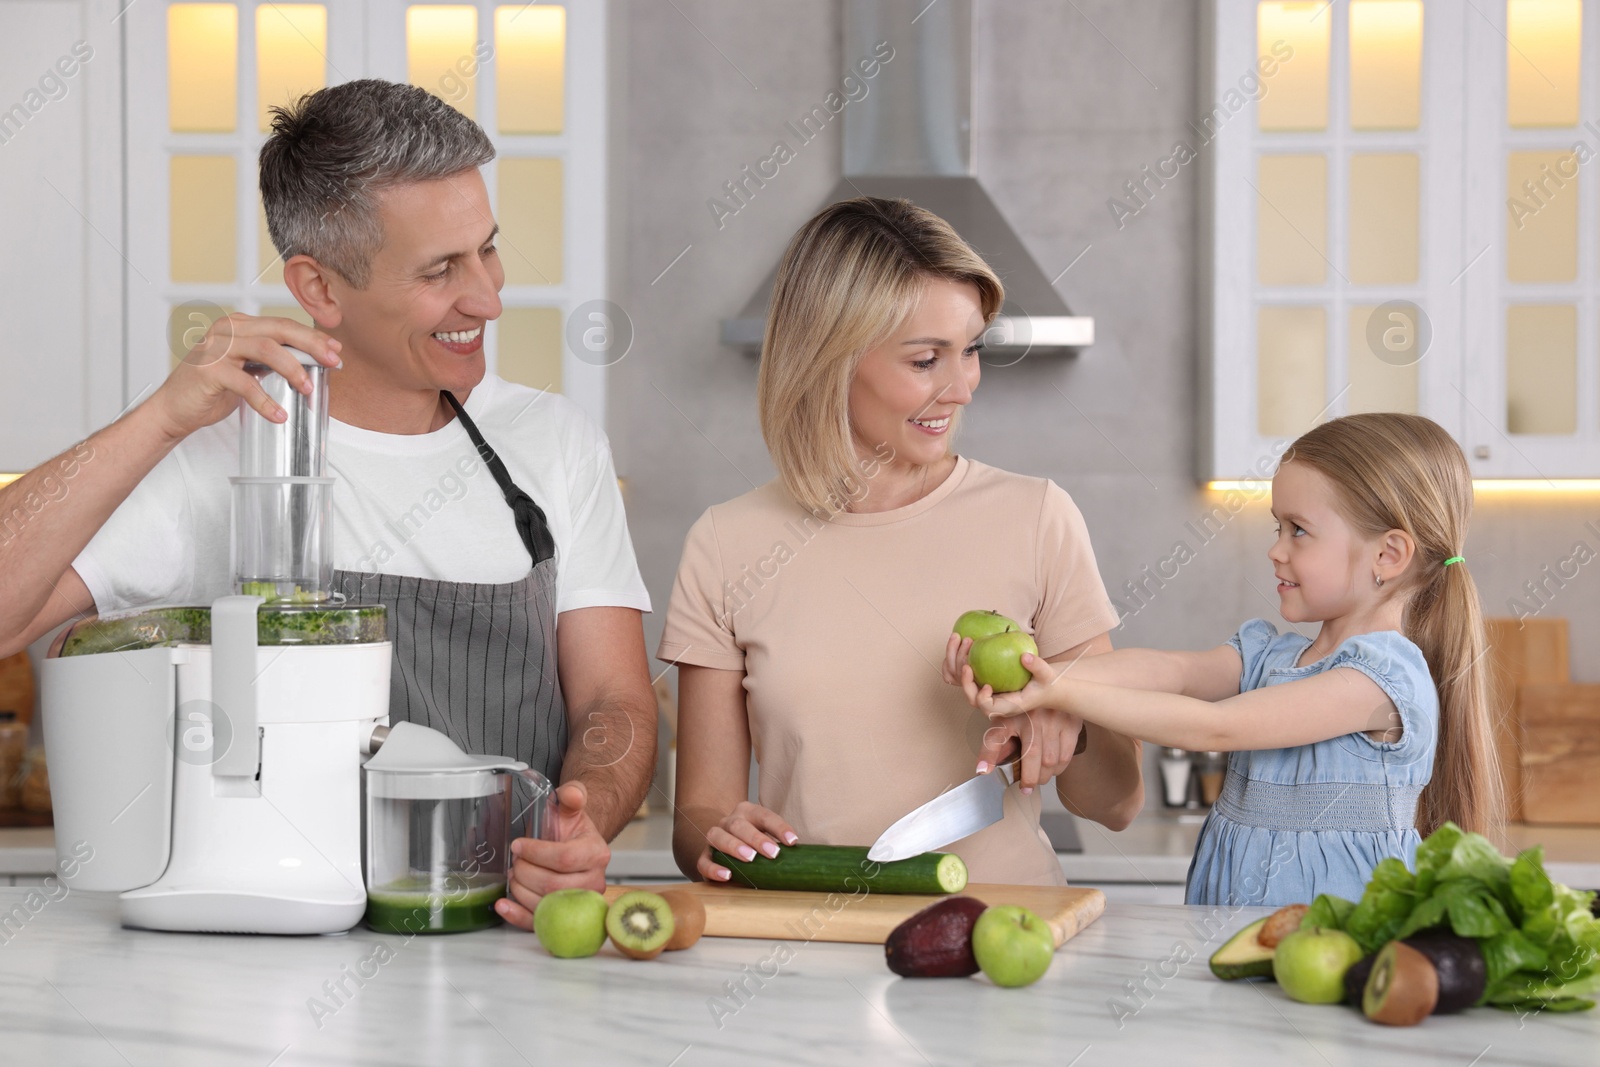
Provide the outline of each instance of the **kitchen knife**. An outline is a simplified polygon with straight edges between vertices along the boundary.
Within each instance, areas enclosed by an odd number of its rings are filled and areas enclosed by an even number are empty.
[[[1003,795],[1015,777],[1014,764],[1003,761],[987,774],[978,775],[915,809],[894,823],[878,838],[869,851],[868,858],[880,862],[899,860],[937,849],[970,835],[1000,820],[1003,816]]]

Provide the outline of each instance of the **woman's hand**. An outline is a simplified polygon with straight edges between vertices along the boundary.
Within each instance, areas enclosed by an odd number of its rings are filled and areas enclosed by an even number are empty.
[[[1032,678],[1022,690],[1003,694],[995,694],[990,686],[979,687],[976,683],[970,665],[963,663],[960,668],[959,681],[969,702],[992,719],[1021,715],[1036,709],[1058,706],[1064,697],[1057,683],[1060,673],[1053,664],[1031,653],[1024,653],[1020,662],[1031,672]]]
[[[1002,759],[1013,738],[1020,742],[1021,754],[1016,779],[1025,794],[1031,793],[1033,788],[1052,779],[1066,770],[1076,752],[1081,750],[1083,723],[1079,717],[1069,712],[1043,707],[1022,714],[1000,718],[986,730],[977,768],[978,773],[989,773],[989,769]]]
[[[962,672],[966,665],[973,642],[972,638],[962,638],[959,634],[952,632],[949,637],[941,671],[943,680],[947,684],[959,686],[962,684]]]
[[[725,853],[747,861],[753,860],[758,852],[774,859],[779,852],[779,842],[790,845],[798,843],[798,837],[791,826],[772,810],[747,801],[741,801],[732,812],[706,832],[707,845],[697,860],[698,873],[707,881],[729,881],[732,875],[728,869],[714,862],[711,856],[711,848],[715,847]]]

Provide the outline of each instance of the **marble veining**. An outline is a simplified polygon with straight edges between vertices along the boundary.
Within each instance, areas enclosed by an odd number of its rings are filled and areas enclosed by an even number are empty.
[[[410,940],[360,929],[340,936],[297,938],[154,933],[120,929],[110,896],[76,893],[46,905],[18,929],[0,926],[0,1063],[285,1067],[312,1065],[604,1064],[685,1067],[706,1064],[1137,1064],[1483,1065],[1576,1064],[1600,1061],[1600,1018],[1594,1013],[1525,1018],[1483,1009],[1404,1030],[1375,1026],[1348,1009],[1295,1004],[1270,983],[1221,983],[1210,976],[1205,960],[1223,938],[1266,910],[1111,904],[1102,918],[1063,947],[1043,981],[1024,990],[1000,990],[980,978],[913,981],[892,976],[875,946],[707,938],[691,950],[640,963],[605,950],[592,960],[555,961],[528,935],[510,928]],[[0,890],[0,915],[22,900],[24,890]]]

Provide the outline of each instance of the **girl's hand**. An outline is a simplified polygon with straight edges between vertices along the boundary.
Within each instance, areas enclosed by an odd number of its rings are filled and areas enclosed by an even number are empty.
[[[962,672],[966,665],[973,639],[963,638],[952,631],[948,640],[941,673],[945,683],[958,686],[962,685]]]
[[[1038,708],[1024,714],[1000,719],[985,732],[983,746],[979,754],[978,773],[989,773],[989,769],[1002,757],[1013,737],[1021,743],[1021,755],[1016,779],[1025,794],[1031,793],[1033,788],[1052,779],[1066,770],[1077,750],[1083,726],[1082,720],[1072,713],[1049,708]]]
[[[990,686],[977,687],[970,665],[965,663],[961,665],[960,683],[967,698],[972,705],[985,713],[991,720],[1019,715],[1041,708],[1050,707],[1060,702],[1061,696],[1051,690],[1059,675],[1056,667],[1045,660],[1030,653],[1024,653],[1020,662],[1031,672],[1032,678],[1022,690],[1003,694],[995,694]]]
[[[771,810],[747,801],[741,801],[731,814],[709,829],[706,835],[707,845],[698,858],[697,871],[705,880],[726,882],[731,879],[731,871],[712,860],[711,848],[715,847],[725,853],[747,861],[753,860],[758,852],[771,858],[777,857],[780,841],[791,846],[799,841],[797,835],[789,824]]]

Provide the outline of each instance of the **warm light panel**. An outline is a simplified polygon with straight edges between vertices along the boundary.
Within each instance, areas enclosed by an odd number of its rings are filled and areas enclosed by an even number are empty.
[[[559,392],[562,387],[562,312],[556,308],[506,308],[498,322],[497,363],[496,372],[501,378],[540,390]]]
[[[1327,155],[1318,153],[1303,155],[1263,155],[1258,158],[1256,187],[1257,243],[1257,276],[1261,285],[1315,285],[1324,282],[1327,268]]]
[[[1506,395],[1506,429],[1508,433],[1568,435],[1577,431],[1577,308],[1572,304],[1514,305],[1506,310],[1505,369]]]
[[[1352,0],[1349,8],[1350,126],[1354,129],[1416,129],[1420,121],[1423,10],[1421,0]]]
[[[497,162],[498,203],[495,217],[502,229],[497,244],[507,284],[554,285],[563,281],[563,180],[561,160],[546,158],[503,158]]]
[[[1511,282],[1568,282],[1576,279],[1578,267],[1579,190],[1577,157],[1567,151],[1515,151],[1507,153],[1506,279]],[[1562,177],[1565,169],[1570,177]]]
[[[1507,121],[1511,127],[1556,127],[1576,125],[1580,116],[1582,0],[1508,0],[1506,7]]]
[[[1419,199],[1419,156],[1415,153],[1358,153],[1349,158],[1348,214],[1349,242],[1346,275],[1351,284],[1409,284],[1417,281],[1419,269],[1420,204]]]
[[[501,134],[559,134],[563,129],[566,14],[564,6],[524,4],[498,7],[495,11],[495,54],[497,127]]]
[[[1259,306],[1257,314],[1257,427],[1261,436],[1296,437],[1311,429],[1326,407],[1326,316],[1323,307],[1285,307]]]
[[[234,282],[237,276],[236,161],[232,156],[198,155],[170,157],[169,166],[169,278],[175,282]]]
[[[169,125],[174,132],[232,132],[237,126],[237,85],[238,17],[236,5],[224,3],[185,3],[170,5],[167,14]]]
[[[461,5],[417,5],[406,8],[407,81],[440,97],[469,117],[476,118],[476,84],[478,61],[475,48],[477,33],[477,12],[474,7]]]
[[[1274,57],[1274,45],[1281,41],[1293,50],[1292,58],[1281,62],[1267,92],[1257,102],[1258,127],[1262,130],[1321,130],[1326,128],[1328,111],[1330,4],[1325,2],[1264,2],[1257,5],[1258,53],[1263,57]]]
[[[1351,306],[1347,312],[1347,375],[1349,388],[1345,395],[1347,413],[1394,411],[1417,414],[1417,363],[1395,365],[1409,357],[1404,353],[1375,352],[1369,342],[1369,323],[1378,308],[1374,306]],[[1384,323],[1385,328],[1392,328],[1392,324]]]
[[[266,3],[256,9],[257,103],[260,130],[265,133],[272,126],[268,106],[284,106],[326,86],[327,11],[321,4],[284,4]]]

